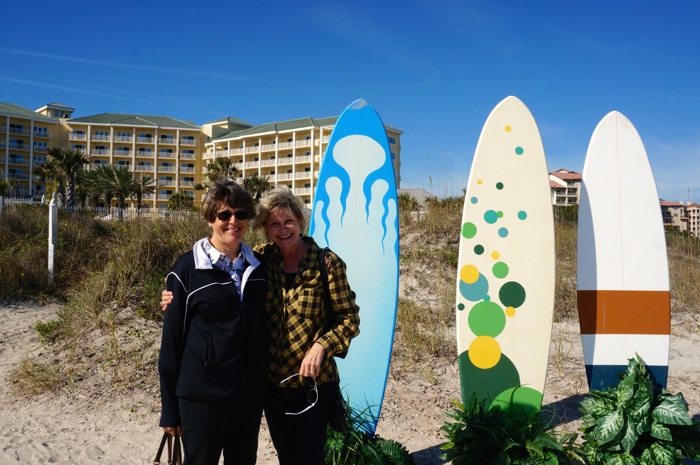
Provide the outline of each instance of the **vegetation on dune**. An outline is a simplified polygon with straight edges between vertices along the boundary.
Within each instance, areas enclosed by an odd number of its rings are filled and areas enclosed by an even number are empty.
[[[105,359],[127,371],[133,361],[120,347],[120,325],[134,324],[132,320],[119,317],[120,309],[129,308],[134,317],[159,322],[161,315],[158,304],[165,274],[176,258],[209,231],[201,219],[161,222],[148,220],[102,221],[88,214],[60,212],[58,224],[58,242],[55,252],[55,273],[53,285],[48,283],[47,262],[48,210],[44,205],[27,205],[0,214],[0,301],[23,300],[56,300],[64,304],[55,322],[39,322],[37,327],[42,339],[62,350],[72,350],[70,359],[76,361],[84,357],[94,360],[96,352],[103,351]],[[430,201],[426,209],[418,215],[410,214],[419,206],[403,197],[400,201],[402,297],[399,304],[394,363],[414,365],[426,357],[454,359],[454,305],[462,198],[452,198]],[[667,236],[671,272],[673,311],[698,315],[700,298],[700,240],[670,231]],[[557,260],[557,290],[554,316],[559,319],[576,318],[576,209],[557,210],[555,216]],[[100,334],[107,338],[103,348],[92,348],[83,355],[80,349],[86,335]],[[27,374],[37,369],[37,380],[46,378],[51,372],[40,373],[38,364],[27,363],[23,369]],[[260,239],[250,232],[247,241],[253,244]],[[68,366],[55,376],[63,376],[71,371]],[[62,383],[36,382],[54,387]],[[157,336],[149,342],[157,346]]]

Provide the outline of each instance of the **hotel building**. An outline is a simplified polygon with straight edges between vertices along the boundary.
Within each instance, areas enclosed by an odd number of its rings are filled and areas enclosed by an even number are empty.
[[[90,157],[88,170],[104,164],[126,167],[136,175],[149,175],[156,183],[156,193],[144,195],[143,206],[164,209],[171,195],[179,193],[191,196],[199,202],[200,192],[194,186],[206,178],[207,164],[216,158],[227,157],[234,163],[239,181],[255,174],[269,179],[271,185],[288,185],[307,205],[311,204],[321,162],[337,117],[315,119],[310,117],[255,126],[237,118],[227,117],[200,126],[167,116],[105,113],[72,119],[74,109],[57,103],[46,105],[35,112],[14,104],[0,103],[0,144],[1,178],[13,178],[17,181],[13,196],[41,198],[43,187],[34,180],[33,168],[46,161],[46,148],[55,147],[82,151]],[[401,130],[387,126],[387,134],[398,187],[400,180],[400,144]]]

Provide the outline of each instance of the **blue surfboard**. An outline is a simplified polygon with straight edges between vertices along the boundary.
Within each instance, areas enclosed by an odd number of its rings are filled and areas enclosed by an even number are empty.
[[[399,250],[398,207],[394,170],[384,125],[375,110],[362,98],[348,106],[339,117],[331,135],[321,167],[313,204],[310,233],[320,247],[329,247],[346,262],[349,283],[356,295],[356,301],[360,308],[360,335],[353,340],[346,359],[336,359],[340,373],[342,391],[353,412],[361,413],[364,421],[361,427],[370,434],[374,434],[380,414],[390,363],[398,299]]]

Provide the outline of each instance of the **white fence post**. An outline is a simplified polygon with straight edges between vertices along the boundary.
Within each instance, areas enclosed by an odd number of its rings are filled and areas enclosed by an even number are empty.
[[[49,284],[53,284],[54,270],[54,248],[58,238],[58,230],[57,211],[58,211],[56,199],[56,194],[54,193],[49,205],[49,219],[48,252],[48,278]]]

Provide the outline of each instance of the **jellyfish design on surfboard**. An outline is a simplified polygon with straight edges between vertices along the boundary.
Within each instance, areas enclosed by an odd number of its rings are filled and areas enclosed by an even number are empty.
[[[347,107],[339,117],[331,135],[321,167],[313,205],[310,234],[321,247],[328,247],[339,255],[346,263],[349,284],[356,294],[356,301],[360,308],[360,335],[353,340],[345,359],[336,359],[341,377],[340,383],[343,394],[354,412],[363,412],[364,423],[361,427],[371,434],[375,432],[383,400],[392,348],[398,298],[399,235],[397,198],[395,176],[385,128],[376,111],[360,98]]]

